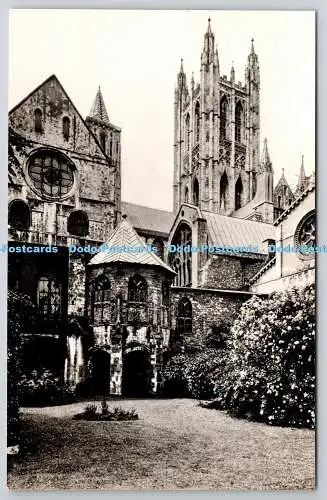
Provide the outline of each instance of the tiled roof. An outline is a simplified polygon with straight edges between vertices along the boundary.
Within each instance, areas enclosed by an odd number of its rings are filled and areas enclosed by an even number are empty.
[[[134,204],[133,203],[121,202],[122,214],[128,215],[126,216],[136,230],[146,231],[160,234],[168,236],[175,217],[173,213],[168,211],[156,209]]]
[[[99,87],[94,101],[90,112],[89,117],[94,118],[108,125],[110,124],[108,114],[105,105],[103,97],[101,92],[100,87]]]
[[[237,218],[219,215],[211,212],[202,211],[203,216],[207,221],[208,228],[210,235],[212,244],[225,246],[242,247],[249,247],[249,246],[257,248],[259,254],[267,253],[263,246],[263,241],[269,239],[275,239],[275,229],[273,225],[268,224],[251,220]]]
[[[115,263],[119,262],[123,263],[127,263],[147,265],[161,267],[172,273],[175,273],[169,266],[154,253],[148,250],[146,244],[127,220],[123,219],[112,234],[106,243],[107,249],[96,254],[90,261],[88,265],[94,265]],[[144,251],[138,251],[132,252],[127,249],[132,247],[138,247],[139,250],[144,248]]]

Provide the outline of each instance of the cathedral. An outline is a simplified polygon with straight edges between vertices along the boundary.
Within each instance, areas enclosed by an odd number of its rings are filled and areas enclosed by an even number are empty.
[[[252,41],[246,65],[244,82],[236,82],[233,65],[229,77],[221,74],[215,39],[209,19],[200,60],[200,83],[195,83],[193,75],[188,85],[182,61],[175,90],[174,119],[173,211],[157,210],[121,200],[121,128],[110,121],[100,87],[97,92],[88,116],[83,118],[54,74],[10,110],[9,117],[8,287],[28,296],[35,307],[35,318],[25,326],[23,348],[25,369],[47,368],[53,371],[74,387],[97,394],[136,396],[160,393],[163,384],[162,371],[166,358],[174,352],[181,352],[223,322],[231,323],[243,302],[255,294],[267,295],[274,291],[314,280],[314,255],[301,253],[285,255],[276,251],[278,246],[292,243],[313,245],[315,241],[315,175],[306,176],[302,157],[297,188],[293,193],[283,172],[275,187],[273,168],[265,138],[261,148],[260,129],[260,76],[259,61]]]

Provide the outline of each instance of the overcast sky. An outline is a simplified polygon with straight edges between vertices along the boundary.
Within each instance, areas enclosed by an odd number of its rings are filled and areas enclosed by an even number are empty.
[[[133,11],[93,10],[12,10],[10,25],[10,66],[9,109],[15,105],[44,80],[55,73],[75,105],[84,117],[88,115],[99,84],[103,94],[110,120],[122,128],[122,200],[165,209],[172,209],[173,149],[173,107],[176,78],[182,56],[189,83],[192,71],[199,82],[200,57],[209,16],[218,48],[221,74],[229,74],[233,60],[237,79],[244,82],[244,72],[252,36],[259,59],[261,78],[261,143],[266,136],[274,170],[276,184],[283,168],[291,185],[295,185],[303,153],[307,176],[314,170],[315,154],[315,22],[313,12],[230,11]]]

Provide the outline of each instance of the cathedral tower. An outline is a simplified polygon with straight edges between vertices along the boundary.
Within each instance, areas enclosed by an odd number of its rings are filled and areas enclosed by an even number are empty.
[[[176,212],[183,201],[197,205],[202,209],[222,214],[231,215],[252,200],[255,196],[260,157],[259,147],[260,141],[260,79],[258,57],[254,50],[253,40],[247,63],[244,83],[235,80],[235,70],[232,64],[229,79],[220,73],[218,52],[209,19],[201,55],[200,74],[200,83],[196,84],[192,75],[190,89],[187,85],[183,64],[178,75],[175,93],[174,175],[174,211]]]

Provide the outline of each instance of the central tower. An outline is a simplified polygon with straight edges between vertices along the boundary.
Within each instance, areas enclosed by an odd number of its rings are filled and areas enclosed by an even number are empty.
[[[176,213],[181,203],[186,202],[197,205],[202,209],[226,215],[230,215],[245,205],[255,197],[260,161],[260,79],[258,58],[254,50],[253,39],[245,71],[245,83],[235,81],[235,71],[232,64],[229,78],[220,74],[218,53],[209,18],[207,31],[204,37],[204,44],[201,56],[200,84],[195,84],[193,74],[188,87],[182,59],[175,92],[174,175],[174,209]]]

